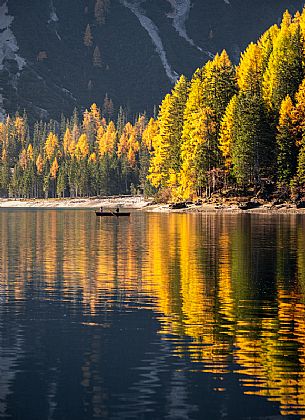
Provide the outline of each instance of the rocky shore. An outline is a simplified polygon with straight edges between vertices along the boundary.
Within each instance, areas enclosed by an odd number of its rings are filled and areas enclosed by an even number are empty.
[[[228,204],[224,205],[220,204],[213,204],[205,203],[201,205],[189,204],[183,209],[173,209],[168,205],[156,205],[145,207],[146,211],[156,212],[173,213],[215,213],[238,214],[248,213],[253,214],[305,214],[305,208],[299,208],[295,205],[287,203],[277,205],[273,205],[270,203],[265,203],[261,205],[250,208],[243,208],[238,204]]]
[[[233,200],[224,203],[214,202],[183,203],[179,205],[163,204],[156,203],[152,200],[146,200],[140,196],[113,196],[111,197],[92,198],[42,199],[0,199],[0,208],[17,208],[21,209],[26,208],[57,209],[97,209],[101,207],[105,209],[123,208],[149,212],[178,213],[226,213],[230,214],[243,213],[266,214],[305,214],[305,208],[297,208],[297,204],[285,203],[278,204],[267,202],[260,202],[252,201],[242,202]]]

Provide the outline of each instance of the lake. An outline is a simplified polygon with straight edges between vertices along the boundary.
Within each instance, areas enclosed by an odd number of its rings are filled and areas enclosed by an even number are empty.
[[[79,420],[104,418],[115,419],[257,419],[300,418],[305,417],[305,215],[222,215],[133,213],[129,219],[96,218],[94,212],[86,210],[0,210],[0,418],[24,420],[63,419]]]

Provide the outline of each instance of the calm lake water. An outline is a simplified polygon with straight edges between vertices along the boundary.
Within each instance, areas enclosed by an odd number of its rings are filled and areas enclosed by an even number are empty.
[[[24,420],[62,419],[81,420],[97,418],[122,419],[259,419],[300,418],[305,416],[305,216],[147,214],[133,213],[130,219],[97,219],[93,211],[17,210],[0,210],[0,418]]]

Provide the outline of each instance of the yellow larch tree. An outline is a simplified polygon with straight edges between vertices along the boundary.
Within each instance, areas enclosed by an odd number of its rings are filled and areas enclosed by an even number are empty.
[[[177,186],[177,179],[176,174],[180,173],[181,165],[181,149],[183,126],[183,117],[188,96],[189,86],[187,79],[182,75],[172,90],[172,92],[166,96],[161,105],[158,120],[159,130],[154,142],[154,149],[152,155],[151,164],[149,170],[150,174],[148,178],[153,186],[158,187],[168,187],[173,191]]]
[[[188,98],[186,104],[184,115],[184,121],[182,137],[184,141],[188,138],[192,125],[193,114],[203,107],[203,96],[202,77],[198,70],[196,71],[192,79]]]
[[[193,187],[196,181],[195,168],[191,165],[195,158],[194,153],[195,153],[196,145],[200,140],[198,139],[198,135],[194,136],[194,123],[198,116],[198,112],[204,108],[203,89],[203,79],[202,74],[203,72],[198,69],[192,78],[188,98],[186,104],[184,115],[184,122],[182,134],[182,143],[181,150],[182,166],[179,178],[179,194],[183,197],[189,198],[193,192]]]
[[[304,52],[305,54],[305,8],[303,8],[303,10],[300,16],[298,16],[298,23],[299,23],[302,36],[303,42],[303,46]]]
[[[84,130],[87,131],[88,131],[92,122],[92,117],[91,112],[90,112],[86,109],[84,113],[83,114],[83,120],[82,125]]]
[[[136,156],[139,151],[140,147],[139,143],[136,138],[136,133],[135,129],[129,121],[125,126],[122,134],[119,140],[118,147],[118,156],[120,157],[124,156],[131,167],[135,167],[136,163]]]
[[[56,179],[59,168],[58,161],[57,162],[57,157],[55,157],[52,163],[50,170],[50,174],[52,179]]]
[[[36,160],[36,166],[37,172],[40,176],[43,173],[44,163],[42,155],[41,156],[40,152]]]
[[[159,128],[158,121],[153,118],[151,118],[148,123],[142,135],[142,140],[146,147],[149,151],[152,151],[154,147],[154,140],[158,134],[159,130]]]
[[[76,148],[76,141],[73,139],[70,143],[68,147],[68,154],[72,160],[75,156]]]
[[[7,149],[5,148],[3,148],[2,151],[1,159],[2,163],[6,163],[8,160],[8,156]]]
[[[68,155],[69,149],[70,146],[73,140],[73,137],[71,131],[69,127],[67,127],[67,128],[64,135],[63,142],[63,149],[64,155]]]
[[[27,156],[30,161],[33,161],[34,155],[33,147],[31,143],[28,145],[27,152]]]
[[[26,169],[28,164],[28,160],[27,153],[26,149],[24,148],[21,153],[19,158],[19,162],[20,166],[22,169]]]
[[[2,122],[0,122],[0,145],[1,143],[2,147],[6,147],[7,146],[6,141],[6,125]]]
[[[237,91],[236,71],[230,60],[225,50],[219,55],[217,54],[214,59],[205,65],[201,74],[193,78],[186,106],[184,117],[182,153],[181,189],[184,197],[197,191],[201,195],[208,182],[208,173],[219,167],[222,163],[223,159],[219,149],[219,136],[221,121],[226,110],[228,104]],[[197,172],[197,180],[192,179],[196,176]],[[198,152],[198,156],[193,154]]]
[[[219,139],[219,147],[225,160],[225,166],[229,169],[232,163],[232,148],[233,138],[234,116],[234,112],[237,100],[237,94],[231,100],[226,110],[226,112],[222,120],[221,125]]]
[[[17,135],[17,138],[19,142],[23,145],[25,144],[26,131],[26,127],[25,122],[23,118],[19,116],[16,116],[14,123]]]
[[[86,134],[82,134],[79,138],[79,139],[76,145],[75,154],[77,159],[80,160],[84,159],[88,156],[89,152],[89,146],[88,139]]]
[[[279,25],[273,25],[261,36],[257,44],[259,47],[261,51],[261,61],[262,69],[263,73],[264,73],[268,65],[269,60],[272,52],[273,51],[274,43],[278,35],[280,30],[278,26]]]
[[[251,94],[261,95],[261,87],[263,74],[262,59],[262,50],[257,44],[251,43],[243,54],[242,54],[240,63],[237,69],[237,78],[239,89],[244,92],[248,92]]]
[[[117,131],[115,125],[113,121],[110,121],[108,125],[106,130],[103,135],[98,137],[98,148],[100,156],[104,156],[105,154],[109,154],[113,153],[116,147],[117,137]]]
[[[167,140],[169,143],[169,152],[168,159],[169,171],[179,172],[181,168],[181,149],[183,126],[184,122],[183,120],[186,104],[188,98],[189,90],[189,83],[186,78],[186,77],[182,75],[175,85],[171,92],[170,117],[168,122],[169,126],[168,127],[170,134]]]
[[[214,141],[217,130],[217,126],[215,122],[215,115],[213,110],[208,107],[200,109],[192,115],[191,123],[189,127],[189,134],[187,139],[182,146],[182,167],[180,177],[180,194],[184,199],[192,198],[196,196],[202,196],[204,189],[207,185],[207,173],[211,168],[211,157],[214,152],[210,149],[214,146]]]
[[[171,99],[170,94],[167,94],[161,104],[158,119],[159,127],[158,134],[154,138],[154,149],[152,155],[149,172],[148,178],[152,185],[157,188],[161,186],[166,186],[166,181],[168,177],[168,168],[166,164],[168,155],[169,144],[166,142],[164,140],[168,126],[168,121],[170,113]]]
[[[103,137],[105,133],[105,130],[103,126],[100,126],[97,131],[96,136],[96,143],[98,148],[102,141]]]
[[[97,156],[95,152],[94,152],[92,153],[91,153],[88,159],[88,162],[91,163],[96,163],[97,161]]]
[[[304,58],[303,49],[303,40],[302,40],[300,24],[294,21],[287,10],[284,14],[279,33],[274,42],[274,47],[269,60],[268,65],[263,77],[263,84],[262,86],[263,98],[271,111],[276,114],[280,108],[283,99],[288,95],[293,98],[304,76],[303,65]]]
[[[59,145],[58,138],[54,133],[50,132],[46,140],[44,148],[46,156],[50,162],[56,153]]]
[[[95,124],[94,125],[96,132],[98,129],[102,124],[101,112],[96,103],[93,103],[90,108],[90,113],[89,124],[91,121]]]
[[[216,120],[219,125],[227,105],[237,90],[236,75],[236,71],[227,53],[224,49],[221,54],[217,54],[212,61],[210,61],[204,66],[203,71],[202,87],[203,99],[202,106],[211,108],[215,114]]]

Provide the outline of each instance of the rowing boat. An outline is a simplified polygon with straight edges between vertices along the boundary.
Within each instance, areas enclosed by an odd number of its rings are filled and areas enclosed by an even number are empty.
[[[113,216],[118,217],[128,217],[130,216],[130,212],[104,212],[96,211],[96,216],[105,217]]]

